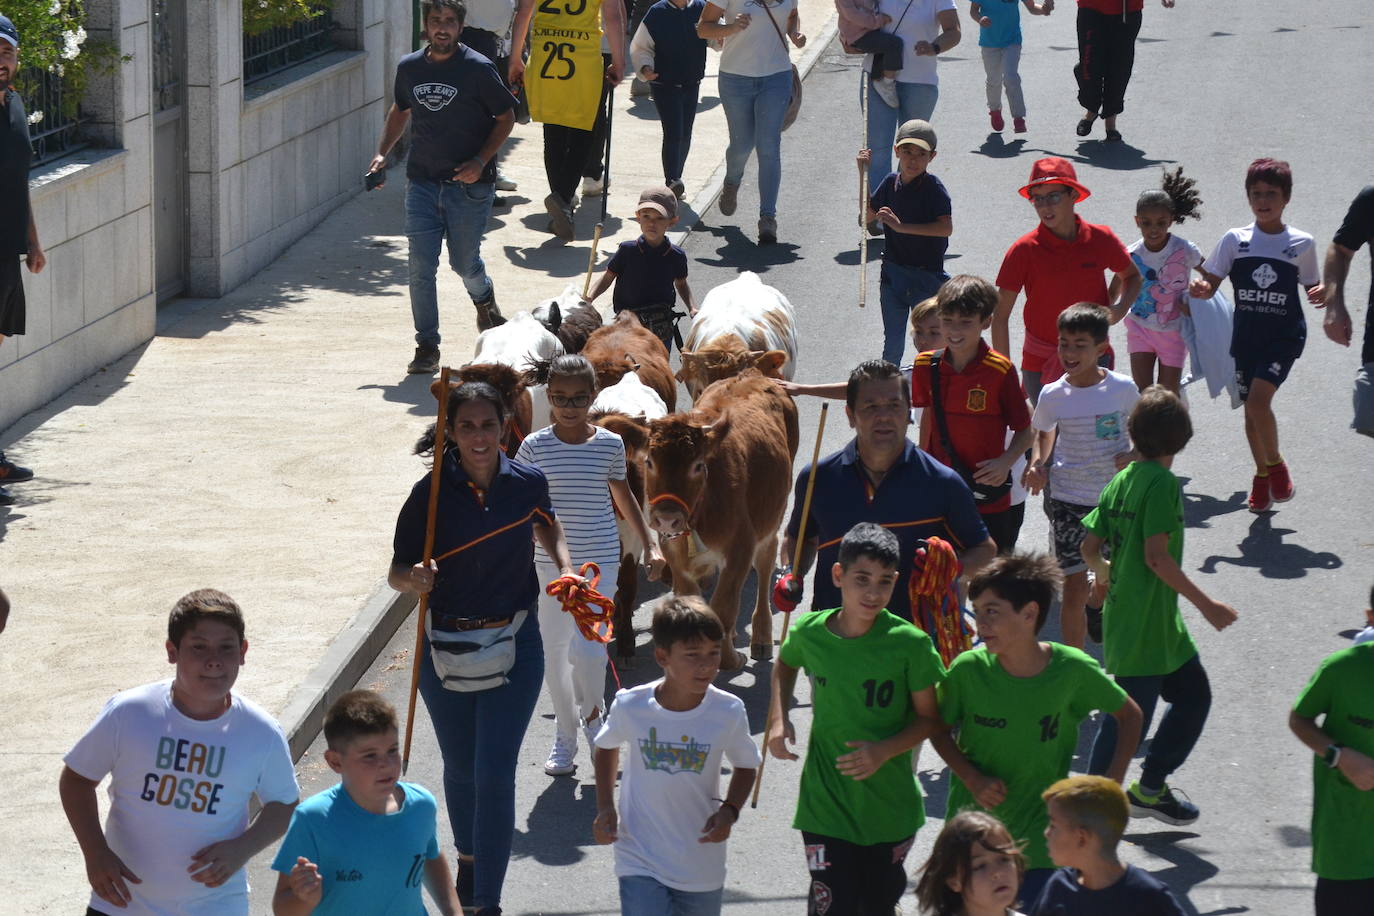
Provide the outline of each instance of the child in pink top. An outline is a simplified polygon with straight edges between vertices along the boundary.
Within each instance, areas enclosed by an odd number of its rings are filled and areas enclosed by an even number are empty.
[[[878,11],[878,0],[834,0],[838,16],[838,29],[843,43],[849,50],[873,53],[871,77],[875,90],[884,103],[895,109],[900,107],[894,75],[902,69],[903,45],[901,38],[893,32],[885,32],[881,30],[893,23],[891,17]]]

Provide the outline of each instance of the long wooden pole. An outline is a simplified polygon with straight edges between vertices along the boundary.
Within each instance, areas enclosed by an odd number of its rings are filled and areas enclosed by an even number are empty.
[[[805,541],[805,532],[813,496],[817,465],[828,411],[828,402],[822,402],[817,432],[813,449],[813,458],[804,496],[794,551],[792,570],[794,575],[801,575],[800,569]],[[766,762],[768,758],[768,736],[771,730],[773,705],[770,691],[770,697],[762,743],[761,754],[762,758],[753,790],[751,801],[751,808],[757,808]],[[790,610],[784,609],[784,618],[780,645],[785,641],[790,625]]]
[[[584,301],[589,296],[599,245],[603,232],[608,209],[608,198],[610,190],[610,164],[612,119],[614,107],[614,87],[609,87],[606,92],[607,100],[605,113],[606,117],[606,133],[603,162],[603,183],[600,216],[595,228],[582,294]]]
[[[859,226],[860,230],[859,253],[859,283],[858,306],[862,308],[866,307],[868,234],[867,217],[869,190],[868,185],[868,168],[861,168],[859,179]],[[860,67],[861,92],[862,149],[868,149],[868,132],[867,117],[869,88],[868,83],[868,74]]]
[[[434,435],[434,448],[423,552],[423,564],[427,566],[433,558],[438,502],[446,437],[447,406],[451,369],[445,366],[441,371],[436,424]],[[407,771],[411,748],[417,695],[427,618],[429,593],[420,594],[418,603],[416,635],[412,666],[412,673],[408,699],[403,750],[402,775]]]

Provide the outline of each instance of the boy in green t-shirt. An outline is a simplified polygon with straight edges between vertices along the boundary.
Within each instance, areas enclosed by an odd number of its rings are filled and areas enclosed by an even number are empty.
[[[1353,645],[1326,657],[1303,690],[1289,715],[1289,726],[1296,736],[1319,756],[1313,761],[1312,870],[1317,876],[1315,895],[1315,915],[1323,916],[1370,911],[1374,895],[1374,807],[1374,642]],[[1324,716],[1320,727],[1315,719]]]
[[[1139,735],[1141,710],[1093,659],[1077,649],[1037,639],[1062,576],[1056,560],[1041,554],[1000,556],[973,576],[967,588],[982,645],[955,658],[937,692],[943,722],[958,730],[957,738],[949,731],[932,738],[932,744],[955,774],[949,788],[947,819],[965,809],[981,807],[998,817],[1024,849],[1028,862],[1018,898],[1032,903],[1055,869],[1043,835],[1049,820],[1040,796],[1045,787],[1067,776],[1077,742],[1079,723],[1096,709],[1115,717],[1123,736],[1106,775],[1121,782]]]
[[[793,826],[802,832],[811,878],[808,913],[890,913],[906,888],[905,857],[924,818],[922,798],[913,773],[912,749],[941,727],[934,687],[945,671],[928,635],[885,609],[898,578],[899,544],[894,534],[872,523],[859,523],[844,536],[831,574],[841,593],[842,607],[805,614],[788,633],[773,671],[768,749],[776,758],[794,760],[795,731],[787,715],[799,669],[806,668],[812,683],[813,720]]]
[[[1103,490],[1098,506],[1083,519],[1087,534],[1081,552],[1100,583],[1110,583],[1104,610],[1104,666],[1143,711],[1142,737],[1148,729],[1159,698],[1169,703],[1146,756],[1140,777],[1128,790],[1131,817],[1154,817],[1171,825],[1188,825],[1199,818],[1198,807],[1171,791],[1165,780],[1186,761],[1206,722],[1211,702],[1210,684],[1179,610],[1178,595],[1187,597],[1213,627],[1220,631],[1237,620],[1236,609],[1211,599],[1180,569],[1184,526],[1181,486],[1170,470],[1174,458],[1193,436],[1188,411],[1177,395],[1157,384],[1143,392],[1128,421],[1131,439],[1141,457],[1119,472]],[[1117,752],[1116,722],[1105,718],[1092,749],[1089,771],[1102,776]],[[1109,549],[1111,561],[1104,559],[1103,546]]]

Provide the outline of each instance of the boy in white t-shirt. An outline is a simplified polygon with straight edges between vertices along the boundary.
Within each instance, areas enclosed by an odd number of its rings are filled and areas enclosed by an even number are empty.
[[[711,685],[719,669],[723,626],[700,597],[666,598],[653,614],[652,631],[655,658],[664,671],[662,680],[619,692],[596,739],[595,765],[598,812],[592,828],[598,843],[615,843],[615,861],[623,916],[719,915],[725,876],[726,842],[752,787],[762,757],[751,739],[746,711],[742,700]],[[632,746],[624,767],[618,816],[613,791],[623,743]],[[734,769],[723,801],[717,803],[722,756]]]
[[[65,758],[59,788],[63,807],[83,854],[92,892],[89,912],[104,914],[194,914],[208,916],[248,914],[247,860],[283,835],[299,797],[288,745],[279,724],[258,706],[231,692],[248,647],[241,609],[226,593],[203,588],[181,598],[170,612],[166,646],[169,662],[176,666],[175,677],[115,695]],[[103,831],[99,819],[96,788],[108,773],[110,809]],[[249,800],[255,793],[264,807],[249,824]]]
[[[1050,522],[1052,545],[1064,575],[1060,620],[1062,643],[1081,650],[1091,625],[1094,640],[1100,642],[1100,615],[1105,589],[1096,589],[1091,603],[1095,613],[1091,622],[1087,610],[1090,586],[1081,548],[1086,532],[1081,520],[1096,507],[1103,487],[1133,459],[1127,428],[1127,419],[1140,394],[1132,378],[1100,367],[1098,362],[1107,351],[1111,313],[1100,305],[1083,302],[1069,307],[1058,316],[1058,355],[1066,374],[1042,389],[1031,422],[1037,434],[1024,480],[1032,495],[1046,489],[1045,511]]]

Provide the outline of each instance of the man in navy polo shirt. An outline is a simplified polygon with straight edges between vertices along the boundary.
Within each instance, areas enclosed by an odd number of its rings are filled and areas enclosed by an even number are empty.
[[[984,526],[971,493],[957,473],[930,457],[905,436],[910,420],[910,393],[906,377],[891,363],[875,360],[862,363],[849,376],[846,394],[846,416],[857,437],[844,448],[820,460],[809,515],[806,522],[800,578],[816,559],[812,609],[839,607],[841,590],[832,582],[831,570],[844,534],[859,521],[876,523],[896,534],[901,546],[898,580],[887,609],[906,620],[912,619],[907,586],[918,540],[934,535],[949,541],[959,553],[965,578],[994,558],[997,548]],[[780,547],[784,565],[794,554],[805,490],[812,468],[808,465],[797,477],[793,511]],[[800,598],[799,580],[792,593]]]

